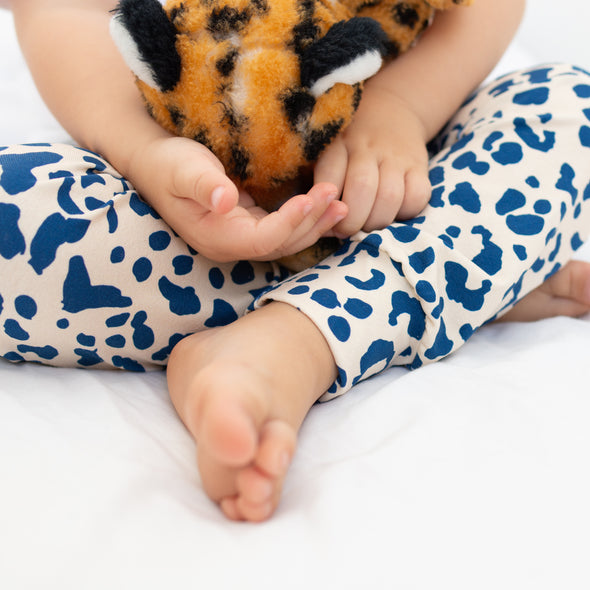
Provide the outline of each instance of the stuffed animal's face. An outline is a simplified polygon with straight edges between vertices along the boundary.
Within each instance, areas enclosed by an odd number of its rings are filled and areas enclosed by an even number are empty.
[[[164,127],[175,134],[195,139],[211,149],[222,162],[229,176],[270,211],[297,189],[291,185],[318,157],[322,150],[350,121],[360,99],[362,82],[380,69],[384,57],[394,56],[407,49],[431,18],[434,9],[471,0],[434,0],[383,0],[379,2],[323,0],[169,0],[163,8],[158,0],[122,0],[112,24],[113,36],[127,62],[137,75],[139,88],[153,117]]]

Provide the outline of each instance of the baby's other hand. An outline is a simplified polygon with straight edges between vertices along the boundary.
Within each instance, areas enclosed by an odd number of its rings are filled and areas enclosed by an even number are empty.
[[[359,230],[370,231],[381,229],[389,225],[396,219],[408,219],[420,214],[430,198],[431,188],[428,176],[428,155],[426,147],[426,133],[422,123],[409,106],[385,89],[368,83],[357,111],[352,122],[323,153],[315,167],[315,181],[320,182],[330,182],[338,187],[342,201],[350,207],[347,217],[334,228],[334,234],[347,237]]]
[[[247,194],[239,192],[235,185],[226,175],[220,162],[207,148],[192,140],[171,136],[157,139],[145,146],[136,154],[130,167],[130,180],[138,191],[172,228],[181,237],[195,250],[213,260],[220,262],[240,260],[270,260],[293,254],[310,246],[331,229],[347,214],[346,204],[336,200],[337,190],[331,184],[323,183],[315,186],[305,195],[298,195],[290,199],[277,211],[270,214],[258,207]]]

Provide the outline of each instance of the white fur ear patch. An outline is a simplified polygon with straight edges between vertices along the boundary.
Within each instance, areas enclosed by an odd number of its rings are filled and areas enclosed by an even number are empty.
[[[312,95],[317,98],[326,92],[337,83],[343,83],[352,85],[365,80],[369,78],[378,72],[382,65],[383,60],[380,54],[376,49],[372,51],[368,51],[358,56],[347,64],[339,67],[314,82],[310,89]]]
[[[138,47],[134,40],[117,15],[110,20],[110,33],[113,40],[128,67],[138,78],[154,89],[159,89],[159,86],[155,79],[153,71],[147,63],[142,58]]]

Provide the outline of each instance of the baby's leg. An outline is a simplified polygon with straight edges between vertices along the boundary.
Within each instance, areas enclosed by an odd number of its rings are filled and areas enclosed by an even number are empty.
[[[480,326],[502,315],[566,264],[588,235],[590,228],[590,125],[590,74],[569,66],[549,66],[505,77],[477,94],[457,115],[431,163],[432,199],[421,217],[368,234],[359,231],[340,251],[316,267],[294,277],[264,295],[259,302],[279,301],[293,305],[310,317],[326,337],[338,366],[338,378],[322,400],[327,400],[348,390],[352,385],[394,364],[416,368],[443,358],[461,346]]]
[[[206,328],[228,324],[243,314],[259,293],[282,276],[278,268],[272,264],[250,263],[216,264],[192,251],[106,162],[94,154],[71,146],[33,145],[0,148],[0,356],[12,361],[26,360],[61,366],[141,370],[163,368],[174,345],[186,335]]]
[[[26,360],[61,366],[142,370],[165,366],[174,347],[169,370],[170,392],[180,415],[198,442],[198,456],[204,487],[231,518],[265,519],[275,508],[286,469],[294,450],[296,434],[308,409],[335,378],[335,364],[324,339],[307,317],[287,305],[275,304],[242,319],[243,314],[261,292],[285,276],[275,264],[249,263],[215,264],[188,248],[109,165],[95,154],[69,146],[36,145],[0,148],[0,356],[14,362]]]

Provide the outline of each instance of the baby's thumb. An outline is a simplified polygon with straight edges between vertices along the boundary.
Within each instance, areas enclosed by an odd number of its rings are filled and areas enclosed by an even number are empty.
[[[230,211],[237,205],[239,195],[238,190],[234,183],[224,174],[223,170],[214,165],[210,160],[198,158],[200,160],[189,163],[185,161],[179,168],[175,184],[179,196],[195,200],[202,206],[218,214],[224,214]]]

